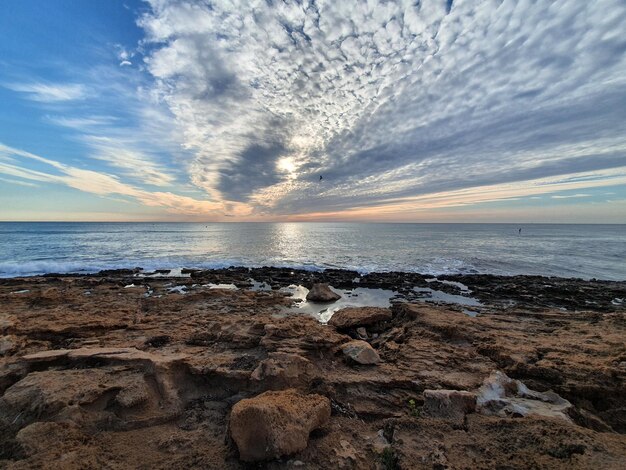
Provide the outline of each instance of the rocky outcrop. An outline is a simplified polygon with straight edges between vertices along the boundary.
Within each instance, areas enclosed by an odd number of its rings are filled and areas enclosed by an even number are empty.
[[[333,291],[327,284],[323,283],[318,283],[313,285],[309,291],[306,296],[306,300],[312,302],[321,302],[328,303],[333,302],[341,298],[341,296]]]
[[[342,345],[343,354],[352,361],[364,365],[371,365],[378,364],[381,360],[379,355],[371,345],[365,341],[359,340],[354,340]]]
[[[391,310],[386,308],[370,307],[350,307],[336,311],[328,322],[328,324],[338,329],[345,329],[371,325],[383,321],[388,320],[392,318]]]
[[[567,287],[563,293],[585,288],[574,298],[609,299],[606,283],[541,278],[491,279],[482,287],[485,302],[478,317],[465,316],[460,308],[415,302],[394,302],[391,318],[366,320],[359,310],[359,320],[344,328],[325,325],[295,306],[294,299],[278,288],[259,292],[246,288],[251,277],[275,287],[326,282],[338,288],[387,286],[402,293],[421,278],[414,274],[386,273],[363,276],[345,272],[320,273],[291,270],[234,268],[199,274],[194,280],[175,278],[73,276],[0,280],[0,337],[10,340],[0,358],[0,468],[219,468],[241,470],[251,465],[239,459],[235,440],[225,440],[232,408],[247,398],[261,396],[268,390],[292,389],[289,400],[274,400],[255,416],[266,414],[298,424],[268,428],[267,434],[286,445],[264,455],[271,459],[280,452],[301,449],[287,457],[260,464],[272,468],[375,468],[384,465],[406,468],[619,468],[626,457],[626,349],[626,313],[622,305],[600,304],[577,303],[580,312],[536,307],[554,301],[547,286],[538,301],[529,295],[541,283]],[[508,291],[528,281],[523,304],[488,304],[487,294],[504,281]],[[328,398],[333,414],[322,428],[309,434],[310,422],[318,413],[292,394],[309,403],[310,394]],[[204,282],[237,284],[238,290],[213,289]],[[186,284],[186,295],[169,295],[172,284]],[[247,433],[259,433],[255,417]],[[290,445],[291,434],[299,434],[298,445]],[[480,401],[472,413],[472,394]],[[361,365],[363,357],[377,366]],[[482,282],[464,278],[465,285]],[[438,283],[437,290],[455,286]]]
[[[295,453],[306,448],[311,431],[322,426],[329,420],[331,412],[330,401],[325,397],[313,394],[309,395],[303,395],[293,390],[266,392],[254,398],[241,400],[232,409],[230,420],[230,433],[237,446],[241,459],[248,462],[268,460]]]

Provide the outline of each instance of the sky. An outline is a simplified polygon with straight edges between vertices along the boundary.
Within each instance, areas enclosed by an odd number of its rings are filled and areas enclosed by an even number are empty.
[[[0,220],[116,221],[344,221],[626,223],[626,3],[622,0],[423,0],[419,1],[225,0],[1,0],[0,5]]]

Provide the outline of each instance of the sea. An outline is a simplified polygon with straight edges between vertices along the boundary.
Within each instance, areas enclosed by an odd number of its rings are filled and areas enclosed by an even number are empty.
[[[336,268],[355,270],[362,273],[392,271],[417,272],[430,275],[455,274],[539,275],[589,279],[626,280],[626,225],[478,224],[352,223],[67,223],[45,222],[1,222],[0,227],[0,277],[28,276],[49,273],[92,273],[107,269],[140,267],[146,270],[182,268],[219,268],[231,266],[261,267],[272,266],[317,270]]]

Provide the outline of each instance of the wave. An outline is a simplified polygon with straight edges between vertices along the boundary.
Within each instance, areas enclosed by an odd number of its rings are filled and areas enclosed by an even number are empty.
[[[182,268],[197,269],[221,269],[231,267],[241,267],[260,268],[264,266],[272,266],[311,271],[322,271],[326,267],[307,264],[292,264],[244,263],[237,261],[229,261],[193,262],[177,263],[166,260],[152,260],[130,261],[100,262],[52,261],[5,262],[0,262],[0,278],[25,277],[56,273],[61,274],[93,274],[103,270],[126,269],[139,267],[146,271],[152,271],[158,269],[178,269]]]
[[[439,258],[417,266],[410,266],[397,264],[391,265],[385,265],[374,263],[355,264],[351,263],[340,264],[323,262],[317,263],[306,261],[266,259],[260,260],[227,259],[219,260],[201,261],[192,259],[152,258],[132,259],[111,261],[97,260],[84,261],[50,260],[15,262],[0,262],[0,278],[34,276],[53,273],[64,274],[92,274],[103,270],[124,269],[139,267],[146,271],[150,271],[158,269],[178,269],[182,268],[199,269],[221,269],[231,267],[237,267],[260,268],[266,266],[311,271],[322,271],[326,269],[341,269],[355,271],[362,275],[374,272],[387,272],[391,271],[414,272],[435,276],[447,274],[472,274],[480,272],[474,266],[461,260]]]

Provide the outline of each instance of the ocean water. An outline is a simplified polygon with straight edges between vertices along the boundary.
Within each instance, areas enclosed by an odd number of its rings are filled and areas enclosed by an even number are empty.
[[[341,268],[364,272],[397,270],[436,275],[455,273],[488,273],[508,275],[524,274],[620,280],[626,279],[626,225],[556,225],[538,224],[520,226],[507,224],[384,224],[362,223],[29,223],[0,222],[0,277],[75,272],[96,272],[102,269],[141,267],[147,270],[184,267],[210,268],[232,266],[282,266],[308,269]]]

